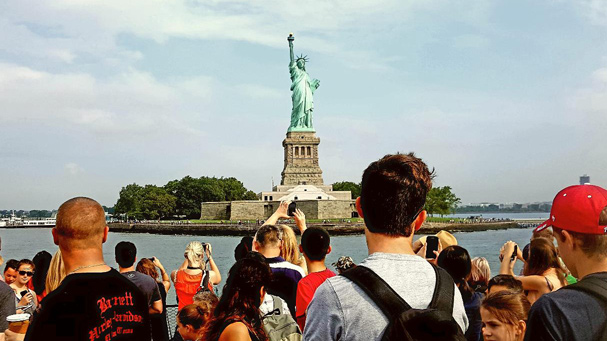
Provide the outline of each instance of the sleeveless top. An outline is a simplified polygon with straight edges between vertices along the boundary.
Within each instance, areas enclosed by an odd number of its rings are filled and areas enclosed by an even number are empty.
[[[220,331],[219,336],[220,337],[224,330],[230,325],[234,323],[241,322],[243,321],[241,320],[231,318],[224,321],[224,322],[221,327]],[[247,327],[249,334],[250,339],[251,337],[251,341],[259,341],[259,339],[255,333],[249,329]]]
[[[177,296],[178,302],[178,310],[181,310],[185,306],[193,303],[193,297],[197,292],[201,284],[202,279],[202,275],[205,271],[209,276],[209,272],[205,270],[197,275],[192,275],[188,274],[183,270],[177,270],[175,277],[174,285]],[[213,288],[210,279],[209,282],[209,289],[213,292]]]
[[[20,292],[15,292],[15,304],[17,308],[17,309],[21,309],[24,313],[26,313],[30,314],[30,320],[33,316],[33,312],[34,313],[37,307],[37,305],[33,299],[29,304],[24,307],[20,307],[18,304],[21,299],[22,299],[22,294],[21,296]],[[36,298],[36,293],[32,290],[31,289],[27,289],[32,296]]]

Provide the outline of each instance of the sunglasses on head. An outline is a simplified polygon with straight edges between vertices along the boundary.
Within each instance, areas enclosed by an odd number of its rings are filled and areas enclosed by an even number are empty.
[[[26,275],[31,277],[32,275],[33,277],[34,272],[24,271],[19,271],[19,274],[23,276],[25,276]]]

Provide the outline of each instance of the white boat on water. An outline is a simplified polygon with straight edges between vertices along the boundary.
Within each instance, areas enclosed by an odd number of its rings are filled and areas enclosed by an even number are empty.
[[[25,227],[52,227],[56,225],[56,219],[54,218],[45,218],[41,219],[24,219],[21,224]]]
[[[56,225],[56,221],[55,217],[47,218],[27,219],[23,219],[16,216],[14,211],[10,218],[2,218],[0,221],[0,227],[52,227]]]

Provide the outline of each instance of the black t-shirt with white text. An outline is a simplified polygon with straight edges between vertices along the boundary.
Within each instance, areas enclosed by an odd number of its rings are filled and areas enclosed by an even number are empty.
[[[41,301],[39,310],[35,315],[24,340],[31,341],[51,340],[62,341],[72,340],[93,341],[123,341],[128,340],[147,341],[151,339],[147,299],[141,291],[130,281],[114,269],[104,273],[77,273],[68,275],[57,289],[50,293]]]

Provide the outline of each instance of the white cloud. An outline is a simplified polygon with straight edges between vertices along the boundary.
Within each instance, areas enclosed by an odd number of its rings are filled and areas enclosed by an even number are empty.
[[[76,127],[89,130],[94,133],[115,134],[129,133],[147,135],[159,133],[158,126],[163,126],[162,132],[202,133],[190,124],[191,118],[202,116],[196,104],[204,103],[208,98],[200,94],[213,92],[208,82],[192,79],[166,84],[160,83],[148,73],[133,70],[105,80],[99,80],[85,73],[54,73],[44,72],[12,64],[0,63],[0,101],[5,104],[0,116],[0,123],[17,125],[24,121],[31,121],[69,128]]]
[[[593,79],[599,82],[603,83],[607,83],[607,67],[603,67],[605,68],[602,68],[595,70],[592,74]]]
[[[289,32],[294,32],[296,37],[306,37],[302,40],[296,39],[296,49],[341,55],[347,66],[357,69],[365,68],[382,72],[389,68],[392,56],[367,55],[374,52],[360,50],[361,43],[358,32],[363,36],[393,34],[392,29],[415,17],[413,13],[427,11],[443,11],[457,16],[459,21],[469,22],[474,26],[484,23],[490,6],[487,1],[441,1],[431,3],[421,0],[403,2],[395,0],[352,0],[295,2],[279,0],[237,0],[229,2],[177,0],[173,1],[119,0],[92,1],[88,0],[61,0],[37,3],[37,11],[32,11],[28,2],[15,2],[4,4],[0,9],[0,31],[4,32],[0,37],[0,49],[4,46],[7,52],[39,58],[51,58],[60,63],[73,63],[76,58],[87,58],[111,66],[121,61],[123,66],[141,58],[141,53],[116,45],[116,37],[123,33],[163,43],[172,38],[243,41],[283,49],[286,45],[285,39]],[[51,36],[44,36],[39,32],[53,32]]]
[[[575,0],[571,2],[580,7],[583,13],[590,19],[592,23],[596,25],[607,26],[607,3],[603,0]]]
[[[596,69],[589,77],[595,82],[575,91],[569,99],[568,102],[571,108],[582,113],[585,117],[585,119],[596,120],[595,124],[603,125],[607,125],[604,120],[607,109],[607,67]]]
[[[80,174],[84,172],[84,169],[77,164],[72,162],[65,164],[65,170],[71,175],[76,175]]]

